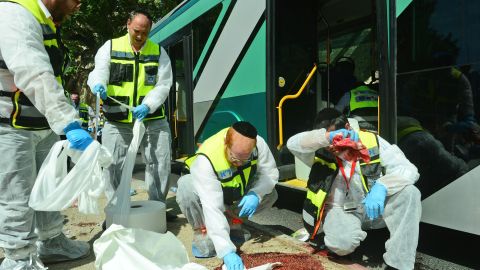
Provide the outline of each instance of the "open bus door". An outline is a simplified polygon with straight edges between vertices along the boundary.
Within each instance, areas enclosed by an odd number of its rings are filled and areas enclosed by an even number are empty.
[[[193,105],[192,84],[192,63],[190,51],[191,49],[191,35],[185,35],[167,47],[172,65],[173,79],[172,90],[169,95],[168,102],[168,109],[170,117],[170,125],[172,133],[172,151],[173,159],[183,158],[194,153],[195,151],[193,124],[193,116],[192,109]]]
[[[297,133],[312,129],[317,112],[325,108],[333,108],[344,94],[352,90],[353,84],[366,82],[371,87],[377,87],[372,76],[378,68],[376,50],[376,32],[375,1],[370,0],[348,1],[321,1],[305,0],[300,2],[271,1],[269,10],[274,16],[270,23],[270,50],[270,61],[267,67],[271,67],[269,80],[276,111],[275,118],[273,140],[277,149],[281,175],[284,184],[302,188],[306,185],[310,168],[292,156],[285,146],[289,137]],[[351,67],[351,74],[346,74],[347,67]]]
[[[271,70],[270,86],[273,96],[275,111],[274,116],[276,128],[275,141],[278,143],[274,146],[282,152],[289,137],[312,126],[312,121],[316,112],[316,98],[317,94],[315,82],[315,76],[310,79],[301,94],[297,95],[317,61],[317,40],[316,36],[317,28],[316,19],[317,1],[301,1],[301,3],[289,1],[271,1],[273,12],[273,22],[272,31],[270,35],[270,61],[267,65]],[[282,102],[283,97],[296,94],[296,97]],[[278,117],[277,110],[281,102],[282,116]]]

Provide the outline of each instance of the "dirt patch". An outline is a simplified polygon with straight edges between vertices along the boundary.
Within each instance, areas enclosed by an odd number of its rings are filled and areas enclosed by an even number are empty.
[[[251,268],[265,264],[275,262],[279,262],[283,265],[275,267],[275,270],[287,269],[290,270],[309,270],[313,269],[318,270],[323,270],[324,268],[321,262],[314,258],[309,254],[297,254],[275,253],[258,253],[254,254],[240,254],[246,268]],[[214,269],[217,270],[221,270],[221,265]]]

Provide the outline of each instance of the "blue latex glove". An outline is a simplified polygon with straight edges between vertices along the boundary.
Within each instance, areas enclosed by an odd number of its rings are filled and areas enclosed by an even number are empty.
[[[80,127],[79,123],[75,121],[71,123],[64,129],[67,139],[70,143],[70,147],[74,149],[80,150],[82,151],[86,149],[87,147],[93,140],[89,134],[89,133]]]
[[[338,129],[340,130],[330,131],[329,136],[329,140],[331,144],[333,141],[333,139],[336,135],[341,134],[343,135],[343,139],[347,138],[348,136],[352,141],[357,142],[359,141],[358,133],[353,130],[342,129]]]
[[[239,214],[240,217],[245,216],[252,217],[252,216],[255,212],[259,204],[259,199],[255,192],[251,191],[250,191],[243,197],[238,206],[242,207]]]
[[[105,100],[107,98],[107,94],[106,90],[103,85],[100,84],[96,84],[94,87],[92,92],[96,95],[98,93],[99,93],[102,100]]]
[[[362,202],[364,204],[366,213],[370,220],[374,220],[384,213],[384,206],[387,193],[386,187],[382,184],[376,181],[365,198]]]
[[[229,253],[223,257],[224,264],[225,264],[228,270],[244,270],[244,266],[242,260],[239,255],[238,256],[235,252],[231,252]]]
[[[474,116],[466,116],[465,118],[460,121],[457,122],[449,125],[446,127],[449,132],[456,133],[461,133],[465,132],[470,131],[475,124],[476,122],[476,120]]]
[[[134,118],[139,119],[137,120],[142,121],[146,116],[149,112],[150,110],[148,106],[143,104],[141,104],[133,109],[132,113]]]

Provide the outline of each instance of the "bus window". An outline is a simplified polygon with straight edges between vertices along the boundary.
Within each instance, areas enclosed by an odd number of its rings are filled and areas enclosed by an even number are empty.
[[[371,28],[358,29],[358,30],[332,37],[330,42],[331,50],[330,60],[332,61],[330,75],[330,101],[336,105],[344,93],[354,88],[355,83],[367,81],[371,75],[373,70],[378,69],[374,64],[375,56],[371,54],[373,48],[372,43],[372,32]],[[319,53],[318,57],[322,63],[327,60],[326,51],[326,38],[319,39]],[[323,94],[323,99],[327,100],[326,91]]]
[[[398,122],[398,143],[407,156],[418,168],[421,176],[417,183],[424,199],[480,164],[480,128],[478,124],[480,103],[479,99],[480,87],[479,82],[480,54],[478,50],[480,39],[475,33],[480,32],[480,1],[464,1],[460,2],[444,0],[419,0],[413,2],[398,19],[398,65],[397,86]],[[418,155],[417,149],[423,154]]]
[[[317,112],[327,105],[336,109],[349,117],[357,120],[361,129],[378,131],[378,76],[376,76],[378,68],[375,46],[375,22],[373,7],[366,1],[356,1],[354,5],[346,2],[336,2],[332,1],[322,6],[319,11],[318,26],[318,60],[321,64],[320,74],[321,82],[317,91],[321,98],[317,103]]]
[[[222,4],[218,4],[192,22],[192,32],[193,36],[192,53],[192,60],[194,66],[201,65],[202,61],[206,54],[209,47],[206,42],[212,42],[213,36],[216,32],[212,31],[222,8]],[[196,71],[199,69],[197,67]]]

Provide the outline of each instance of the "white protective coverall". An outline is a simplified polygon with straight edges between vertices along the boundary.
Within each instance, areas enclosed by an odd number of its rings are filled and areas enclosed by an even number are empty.
[[[214,245],[217,257],[222,258],[227,254],[231,252],[236,252],[236,248],[229,236],[230,228],[226,217],[224,214],[227,208],[224,203],[222,187],[210,162],[205,156],[199,155],[192,164],[190,170],[190,174],[181,177],[178,182],[177,197],[177,201],[182,211],[193,228],[197,228],[204,224],[207,230],[207,234],[212,241]],[[256,213],[273,205],[278,196],[274,188],[278,181],[279,173],[273,156],[263,138],[257,135],[258,160],[256,173],[250,181],[254,180],[252,188],[244,192],[254,191],[260,199],[260,203],[256,211]]]
[[[140,150],[144,155],[144,159],[146,163],[145,181],[150,200],[165,201],[169,186],[169,178],[171,166],[171,135],[169,126],[166,118],[162,119],[149,120],[143,122],[146,129],[144,137],[140,146]],[[122,169],[122,165],[125,159],[128,147],[133,137],[133,124],[114,122],[107,121],[102,131],[102,143],[111,153],[114,161],[110,167],[104,170],[104,176],[113,184],[114,188],[118,187],[121,177]],[[142,102],[150,108],[150,112],[156,111],[167,99],[172,82],[172,72],[170,60],[165,50],[161,47],[157,77],[157,82],[155,86],[145,97]],[[87,83],[92,90],[96,84],[102,84],[106,90],[109,82],[110,72],[110,54],[111,40],[109,40],[98,50],[95,59],[95,68],[89,75]]]
[[[36,212],[28,206],[29,197],[39,169],[53,144],[60,139],[57,134],[63,134],[63,130],[66,126],[74,121],[80,122],[77,112],[65,96],[63,87],[56,81],[49,57],[44,47],[42,31],[40,25],[33,15],[19,4],[7,2],[0,2],[0,61],[7,65],[0,68],[0,90],[6,92],[13,92],[18,87],[28,98],[41,114],[45,116],[51,129],[36,131],[16,129],[5,123],[0,123],[0,152],[2,156],[0,163],[0,246],[4,249],[6,257],[11,260],[18,260],[29,256],[36,251],[35,243],[37,239],[46,240],[61,234],[64,219],[59,212]],[[13,109],[11,97],[0,96],[0,117],[9,118]],[[51,15],[41,1],[37,1],[48,19]]]
[[[326,214],[323,226],[323,230],[325,234],[324,242],[329,249],[341,256],[352,253],[368,235],[363,229],[384,227],[386,225],[390,233],[390,237],[385,244],[386,252],[383,257],[387,264],[398,269],[413,269],[415,260],[421,214],[420,192],[413,184],[418,180],[419,176],[417,169],[404,155],[402,151],[395,145],[391,145],[379,136],[378,137],[381,163],[386,173],[376,180],[387,188],[387,195],[383,217],[370,221],[364,212],[362,201],[366,195],[362,187],[359,165],[355,167],[355,172],[350,180],[350,196],[357,205],[357,210],[350,212],[345,212],[343,208],[346,196],[346,184],[340,170],[333,183],[326,201]],[[297,134],[288,140],[287,147],[293,154],[308,165],[312,165],[316,150],[329,146],[331,142],[325,137],[326,129],[318,129]],[[344,160],[343,164],[346,175],[350,175],[351,163]]]

